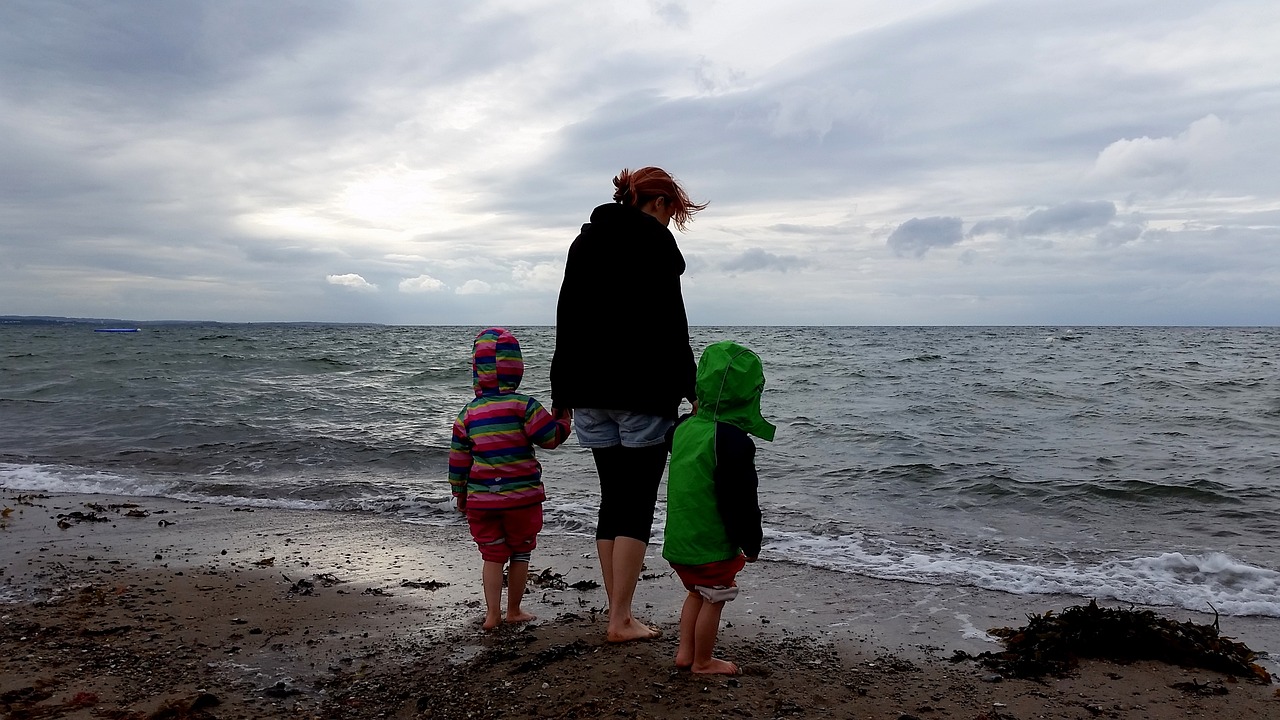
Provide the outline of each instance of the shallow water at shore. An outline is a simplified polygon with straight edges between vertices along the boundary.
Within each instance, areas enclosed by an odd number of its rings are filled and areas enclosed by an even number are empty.
[[[30,496],[5,493],[5,505],[21,510],[5,520],[6,553],[0,557],[0,608],[6,603],[73,597],[81,587],[104,583],[125,569],[202,575],[232,572],[266,573],[290,583],[300,580],[319,583],[324,575],[340,582],[325,592],[388,594],[424,609],[412,622],[417,632],[446,632],[475,623],[481,614],[480,559],[463,521],[429,527],[379,513],[231,507],[166,499],[89,495]],[[748,638],[760,632],[791,633],[881,650],[917,660],[946,658],[958,649],[974,654],[998,648],[991,628],[1022,625],[1027,614],[1057,611],[1082,602],[1070,595],[1018,595],[974,587],[877,579],[764,557],[740,574],[741,596],[726,609],[727,634]],[[547,571],[567,584],[599,582],[592,537],[580,535],[553,535],[542,538],[531,565],[532,576]],[[684,592],[655,546],[650,548],[635,604],[642,617],[675,632]],[[1263,666],[1280,673],[1280,620],[1264,617],[1222,617],[1222,632],[1265,654]],[[535,581],[529,589],[530,608],[541,616],[566,613],[599,614],[608,606],[602,587],[576,591],[543,591]],[[1212,613],[1155,608],[1171,618],[1213,623]],[[75,521],[72,513],[93,514],[104,521]],[[61,517],[69,520],[65,529],[54,527]]]
[[[776,443],[759,443],[767,554],[777,560],[869,580],[902,581],[927,587],[991,590],[1013,595],[1112,599],[1200,611],[1211,605],[1227,616],[1280,616],[1280,493],[1275,493],[1280,456],[1280,383],[1269,355],[1280,334],[1271,328],[695,328],[694,346],[732,337],[761,353],[768,378],[764,411],[781,427]],[[279,325],[155,325],[121,337],[72,326],[1,327],[0,486],[14,490],[161,496],[227,506],[373,512],[429,527],[454,524],[443,479],[449,423],[469,395],[469,328]],[[597,491],[589,455],[571,443],[542,456],[549,491],[547,536],[572,537],[593,527]],[[548,398],[546,374],[554,338],[552,328],[514,328],[526,349],[526,391]]]
[[[658,640],[620,645],[604,642],[603,593],[599,587],[569,586],[595,577],[591,538],[554,534],[535,552],[534,581],[524,604],[539,620],[489,633],[480,631],[479,557],[463,526],[417,526],[386,514],[248,508],[162,499],[95,495],[5,496],[15,511],[3,519],[7,553],[0,557],[0,577],[7,592],[34,592],[39,602],[0,604],[0,694],[15,717],[158,717],[209,706],[218,717],[271,718],[286,716],[341,718],[405,717],[470,718],[744,716],[900,717],[905,714],[956,717],[1008,716],[1074,720],[1086,714],[1152,720],[1213,716],[1263,720],[1274,715],[1273,688],[1234,680],[1215,672],[1151,662],[1085,661],[1067,677],[1023,680],[968,661],[950,662],[953,651],[993,649],[985,626],[1021,624],[1026,614],[1062,608],[1047,598],[1022,598],[1006,593],[865,579],[791,563],[761,560],[740,576],[744,593],[726,608],[718,651],[747,670],[739,678],[696,676],[673,667],[683,589],[661,566],[646,568],[637,594],[637,614],[665,632]],[[1222,629],[1258,648],[1258,618],[1225,618]],[[1178,689],[1179,684],[1213,692],[1207,698]]]

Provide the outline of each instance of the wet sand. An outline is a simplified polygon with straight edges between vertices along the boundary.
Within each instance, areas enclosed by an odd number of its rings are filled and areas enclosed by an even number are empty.
[[[1000,649],[986,628],[1021,625],[1027,616],[1081,601],[875,581],[766,560],[753,564],[739,578],[743,593],[726,607],[719,654],[745,667],[740,677],[697,677],[673,665],[682,588],[654,550],[637,592],[637,613],[665,632],[655,641],[615,645],[604,642],[604,606],[590,537],[543,536],[533,559],[527,605],[538,621],[482,633],[478,557],[464,526],[430,527],[364,514],[234,508],[170,500],[87,496],[32,497],[8,490],[0,496],[12,512],[0,522],[0,712],[6,718],[428,718],[639,717],[1062,718],[1280,718],[1277,689],[1206,671],[1150,662],[1124,665],[1087,660],[1068,678],[1006,679],[973,662],[948,662],[956,649],[972,653]],[[1223,632],[1259,650],[1277,647],[1275,619],[1222,618]],[[1165,610],[1168,616],[1205,622],[1205,616]],[[1204,688],[1195,695],[1172,686],[1190,681]]]

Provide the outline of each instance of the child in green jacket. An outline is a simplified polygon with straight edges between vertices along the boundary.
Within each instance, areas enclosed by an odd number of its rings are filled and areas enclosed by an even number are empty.
[[[696,381],[698,404],[693,415],[683,418],[673,432],[667,491],[667,511],[663,555],[672,565],[688,592],[682,608],[676,666],[702,674],[739,674],[736,664],[712,657],[724,603],[737,597],[736,575],[747,563],[757,560],[762,539],[761,515],[757,496],[758,478],[754,463],[755,446],[750,435],[772,442],[776,428],[762,418],[759,405],[765,381],[760,359],[754,352],[728,340],[708,346],[699,362]]]

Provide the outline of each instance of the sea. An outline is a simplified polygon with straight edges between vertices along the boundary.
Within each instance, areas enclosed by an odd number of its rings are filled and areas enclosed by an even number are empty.
[[[1280,616],[1280,328],[1127,327],[694,327],[694,350],[730,338],[758,352],[766,372],[763,412],[779,427],[775,441],[757,443],[765,559],[885,580],[980,588],[1015,595],[1061,595],[1241,616]],[[144,323],[134,332],[103,332],[86,322],[0,322],[0,487],[9,493],[81,493],[175,498],[208,504],[372,514],[403,522],[445,526],[462,522],[450,507],[446,471],[451,422],[472,395],[470,341],[480,328],[318,324]],[[548,491],[545,534],[591,535],[599,502],[591,455],[571,440],[559,449],[539,452]],[[521,389],[550,404],[548,370],[555,343],[552,327],[511,327],[522,343],[527,370]],[[620,368],[618,383],[646,367]],[[656,542],[660,542],[664,507],[659,503]]]

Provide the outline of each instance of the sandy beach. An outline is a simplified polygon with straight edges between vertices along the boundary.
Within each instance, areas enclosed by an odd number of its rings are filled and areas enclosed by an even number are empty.
[[[956,650],[974,654],[1001,648],[986,629],[1023,624],[1027,615],[1079,604],[1079,598],[1027,598],[975,590],[880,582],[766,560],[751,566],[740,578],[743,594],[725,610],[719,653],[745,667],[742,677],[696,677],[673,666],[682,588],[653,549],[637,594],[638,612],[665,632],[659,640],[621,645],[604,643],[604,598],[589,537],[544,536],[533,560],[527,606],[539,620],[482,633],[478,557],[463,527],[418,526],[375,515],[240,508],[150,498],[27,495],[5,491],[0,566],[0,710],[5,718],[410,718],[657,717],[1020,718],[1272,718],[1280,716],[1277,688],[1206,670],[1148,661],[1127,664],[1085,659],[1067,678],[1007,678],[973,661],[950,662]],[[1222,632],[1257,649],[1276,648],[1274,619],[1221,618]],[[1165,610],[1172,619],[1206,622],[1205,615]]]

